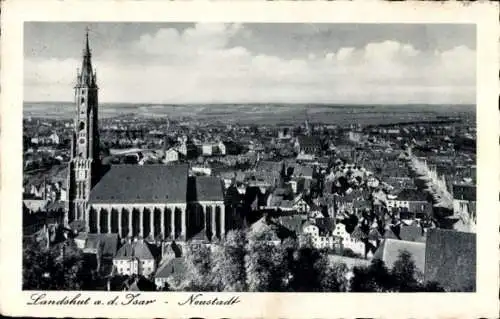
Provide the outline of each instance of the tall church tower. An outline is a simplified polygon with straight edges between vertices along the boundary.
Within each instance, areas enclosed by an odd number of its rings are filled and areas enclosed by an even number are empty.
[[[99,152],[98,111],[98,88],[96,82],[96,74],[92,67],[91,58],[91,54],[87,29],[81,70],[77,70],[77,79],[75,89],[75,100],[76,110],[71,141],[71,150],[68,181],[68,212],[67,221],[68,223],[74,220],[86,220],[86,208],[91,188],[95,184],[98,174],[100,161]]]

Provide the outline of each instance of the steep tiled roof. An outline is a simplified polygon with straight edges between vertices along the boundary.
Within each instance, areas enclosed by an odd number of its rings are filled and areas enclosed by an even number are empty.
[[[65,208],[65,202],[59,200],[51,203],[47,206],[47,211],[55,211],[64,210]]]
[[[315,220],[320,232],[320,234],[324,235],[330,233],[334,228],[334,224],[332,219],[330,218],[316,218]]]
[[[282,216],[278,217],[278,222],[282,225],[289,230],[294,232],[297,234],[301,232],[303,221],[304,223],[304,218],[300,215],[293,215],[291,216]]]
[[[136,242],[127,243],[122,246],[118,251],[115,257],[117,259],[127,259],[135,257],[141,259],[153,259],[153,256],[147,244],[142,241],[134,241]]]
[[[400,235],[401,240],[408,241],[414,241],[423,242],[424,238],[422,232],[422,228],[414,225],[409,225],[411,226],[402,226],[400,229]]]
[[[116,254],[118,245],[118,234],[107,234],[85,233],[80,233],[77,238],[85,240],[85,249],[99,249],[101,255],[106,256],[113,256]]]
[[[85,249],[98,249],[100,245],[100,240],[97,234],[88,234],[86,239],[85,242]]]
[[[178,258],[174,258],[161,266],[159,270],[155,273],[155,278],[166,278],[173,277],[177,279],[182,280],[184,277],[186,270],[186,266],[185,261],[183,257],[176,257]]]
[[[391,228],[389,227],[388,227],[385,229],[384,238],[389,239],[398,239],[398,238]]]
[[[222,182],[219,178],[211,176],[196,176],[196,185],[197,201],[221,201],[224,199],[223,192],[223,186]]]
[[[385,239],[378,248],[373,257],[380,259],[384,261],[388,268],[392,268],[394,264],[397,260],[402,251],[406,251],[410,253],[415,263],[416,268],[423,273],[425,267],[426,245],[423,243],[412,242],[400,240],[390,239]]]
[[[321,148],[321,142],[319,138],[311,136],[298,136],[298,141],[301,147],[314,147]]]
[[[313,175],[313,167],[309,166],[301,165],[295,165],[293,168],[293,175],[298,176],[304,176],[304,177]]]
[[[455,199],[472,201],[476,201],[476,186],[472,185],[453,185],[453,198]]]
[[[430,229],[427,234],[426,246],[427,244],[426,254],[425,277],[425,281],[437,281],[444,287],[451,290],[468,291],[475,291],[476,287],[476,234],[440,229]]]
[[[357,225],[351,234],[351,238],[359,240],[363,240],[367,238],[367,235],[362,231],[360,226],[358,225]]]
[[[402,201],[427,201],[427,197],[425,193],[416,189],[410,188],[405,188],[398,194],[397,199],[397,200]]]
[[[167,202],[174,203],[179,203],[186,202],[188,167],[187,165],[146,165],[142,166],[134,165],[116,165],[111,168],[91,191],[89,203],[163,203]]]
[[[257,163],[256,170],[256,171],[269,172],[275,172],[280,173],[282,169],[283,162],[281,161],[277,162],[271,161],[260,161]]]
[[[370,240],[377,240],[381,238],[382,237],[380,233],[376,228],[372,228],[369,232],[368,237]]]

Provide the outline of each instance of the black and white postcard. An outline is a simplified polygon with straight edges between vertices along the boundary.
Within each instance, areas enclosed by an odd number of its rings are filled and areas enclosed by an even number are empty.
[[[146,3],[109,1],[81,3],[7,1],[6,17],[2,21],[2,161],[1,309],[3,313],[30,316],[112,317],[388,317],[488,317],[498,315],[498,226],[498,29],[494,5],[393,4],[265,3]]]

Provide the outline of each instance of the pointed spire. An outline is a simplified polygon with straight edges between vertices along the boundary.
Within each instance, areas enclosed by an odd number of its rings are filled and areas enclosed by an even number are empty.
[[[89,56],[90,58],[91,53],[90,53],[89,36],[88,38],[89,32],[89,27],[86,27],[86,42],[84,56]]]
[[[91,53],[89,41],[89,29],[87,26],[85,36],[85,46],[83,52],[83,56],[81,72],[79,74],[78,85],[83,86],[93,87],[96,85],[95,80],[95,74],[92,67],[91,58]]]

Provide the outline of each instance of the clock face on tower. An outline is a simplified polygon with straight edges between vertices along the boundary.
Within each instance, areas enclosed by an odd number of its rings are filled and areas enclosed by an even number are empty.
[[[84,138],[80,138],[79,142],[80,144],[84,144],[85,143],[85,139]]]

